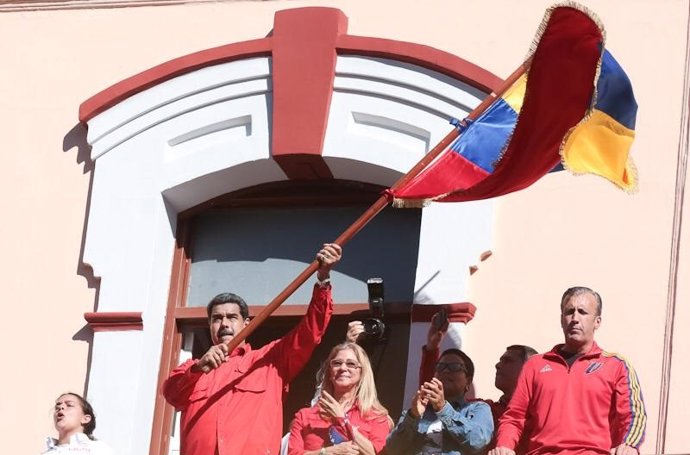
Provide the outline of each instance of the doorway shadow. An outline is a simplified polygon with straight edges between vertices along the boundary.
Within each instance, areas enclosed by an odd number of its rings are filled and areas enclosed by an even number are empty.
[[[77,261],[75,270],[76,274],[84,278],[89,289],[94,289],[93,312],[97,311],[99,298],[100,284],[100,277],[95,276],[92,267],[83,261],[87,228],[90,210],[95,167],[95,163],[90,157],[91,149],[87,141],[87,127],[81,123],[77,123],[64,135],[62,149],[63,153],[73,153],[76,147],[76,155],[75,160],[76,164],[82,167],[82,173],[90,176],[82,226],[82,232],[79,256]],[[90,325],[86,324],[72,336],[72,340],[87,342],[89,347],[86,364],[86,373],[83,390],[84,396],[88,396],[88,388],[93,347],[93,332]]]

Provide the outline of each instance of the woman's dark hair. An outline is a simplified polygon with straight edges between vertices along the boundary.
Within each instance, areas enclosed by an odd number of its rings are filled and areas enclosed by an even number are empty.
[[[92,440],[95,440],[93,433],[96,427],[96,417],[93,408],[89,402],[85,398],[78,394],[71,392],[67,392],[60,395],[60,397],[67,395],[73,396],[78,399],[80,405],[84,414],[91,417],[90,421],[84,425],[84,434]]]
[[[453,348],[444,350],[439,358],[439,359],[444,356],[450,354],[459,356],[463,361],[465,365],[466,371],[466,375],[470,383],[472,382],[475,370],[473,362],[468,355],[459,349]]]

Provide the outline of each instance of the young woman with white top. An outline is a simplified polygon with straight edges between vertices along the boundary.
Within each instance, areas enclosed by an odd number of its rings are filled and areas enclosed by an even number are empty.
[[[54,426],[58,433],[58,438],[47,438],[47,449],[42,454],[57,455],[77,454],[84,455],[113,455],[112,449],[101,441],[95,440],[93,435],[96,425],[96,418],[92,406],[80,395],[73,393],[66,393],[59,396],[56,400],[53,413]]]

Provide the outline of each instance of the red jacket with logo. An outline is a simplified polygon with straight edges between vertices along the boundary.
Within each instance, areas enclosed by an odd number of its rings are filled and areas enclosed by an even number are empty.
[[[192,366],[198,361],[190,360],[177,367],[163,385],[163,393],[167,401],[182,412],[181,425],[181,455],[262,455],[279,453],[282,425],[282,400],[288,384],[299,372],[307,362],[326,330],[332,313],[332,303],[330,287],[321,288],[316,284],[307,313],[296,327],[281,339],[274,341],[255,351],[247,344],[234,350],[226,363],[207,374],[191,371]]]
[[[515,391],[506,411],[500,419],[496,446],[514,448],[526,424],[531,427],[528,449],[530,455],[560,453],[564,454],[593,453],[609,454],[610,449],[624,443],[638,449],[644,439],[646,423],[646,414],[639,382],[635,372],[629,362],[619,355],[602,351],[595,343],[589,352],[581,356],[569,367],[558,351],[563,345],[556,346],[550,352],[530,358],[524,365]]]

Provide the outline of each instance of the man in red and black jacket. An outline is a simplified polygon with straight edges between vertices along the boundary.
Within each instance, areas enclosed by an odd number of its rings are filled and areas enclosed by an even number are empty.
[[[564,454],[636,455],[645,435],[646,412],[638,379],[630,363],[619,355],[603,351],[594,340],[594,333],[600,325],[602,304],[600,295],[587,287],[575,287],[567,290],[561,300],[561,323],[566,343],[555,346],[550,352],[532,357],[524,366],[515,391],[506,411],[500,419],[496,447],[489,455],[511,455],[526,426],[530,427],[528,450],[529,455]]]
[[[341,259],[341,248],[335,244],[325,244],[317,255],[320,264],[311,302],[306,314],[295,328],[283,337],[255,350],[244,341],[232,352],[228,352],[227,343],[249,323],[247,303],[240,297],[231,293],[217,295],[207,306],[210,331],[213,345],[200,359],[189,360],[175,369],[163,385],[163,393],[167,401],[182,412],[181,425],[181,455],[261,455],[278,453],[282,429],[282,400],[288,384],[302,369],[321,340],[329,323],[333,308],[329,271]]]

